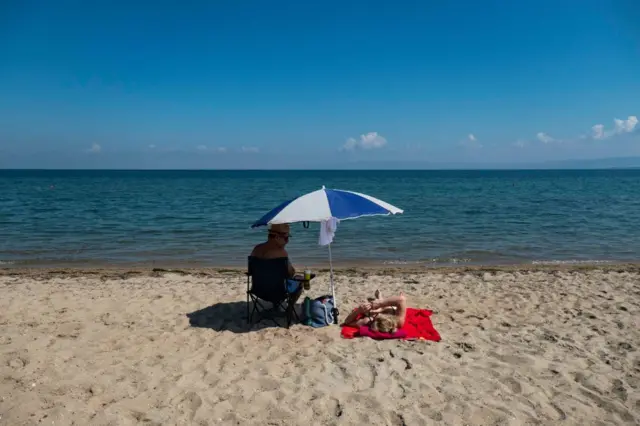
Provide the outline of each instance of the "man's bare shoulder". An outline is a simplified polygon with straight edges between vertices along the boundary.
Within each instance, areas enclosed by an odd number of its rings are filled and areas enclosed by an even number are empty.
[[[283,248],[270,247],[267,243],[262,243],[255,246],[250,255],[263,258],[275,258],[288,257],[287,251]]]
[[[251,253],[251,256],[258,256],[264,253],[264,248],[266,244],[267,243],[259,243],[261,244],[257,244],[253,249]]]

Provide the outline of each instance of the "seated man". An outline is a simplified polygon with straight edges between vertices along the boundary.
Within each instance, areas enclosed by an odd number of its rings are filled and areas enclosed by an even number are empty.
[[[378,289],[375,294],[375,299],[369,301],[358,306],[349,314],[342,325],[354,327],[367,326],[372,330],[384,333],[393,333],[404,326],[406,315],[406,300],[403,292],[398,296],[393,296],[383,299]]]
[[[274,224],[269,227],[267,241],[263,243],[256,245],[251,253],[251,256],[263,259],[288,258],[288,254],[285,247],[289,240],[290,234],[290,226],[287,224]],[[302,286],[299,281],[292,279],[296,271],[289,260],[288,265],[289,278],[287,281],[287,291],[293,294],[298,293],[294,299],[295,302],[302,292]]]

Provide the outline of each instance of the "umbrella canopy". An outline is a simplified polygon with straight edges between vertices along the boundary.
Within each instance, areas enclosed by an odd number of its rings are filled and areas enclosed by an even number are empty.
[[[352,219],[365,216],[386,215],[404,213],[401,209],[371,196],[355,192],[335,189],[326,189],[323,185],[321,189],[284,202],[266,214],[252,225],[252,228],[274,224],[302,222],[320,222],[335,218],[341,220]]]

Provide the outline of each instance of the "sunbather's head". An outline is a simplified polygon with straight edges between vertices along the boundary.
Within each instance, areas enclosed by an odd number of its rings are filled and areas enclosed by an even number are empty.
[[[397,329],[397,317],[387,314],[378,314],[374,319],[370,326],[372,330],[384,333],[394,333]]]
[[[269,228],[269,234],[268,236],[269,240],[273,241],[280,246],[284,247],[288,243],[290,235],[290,228],[289,224],[272,224]]]

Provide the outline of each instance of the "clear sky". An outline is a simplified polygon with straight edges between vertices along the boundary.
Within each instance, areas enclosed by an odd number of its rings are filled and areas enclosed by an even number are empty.
[[[516,165],[521,162],[640,155],[640,14],[638,0],[434,1],[251,1],[49,1],[7,0],[0,3],[0,167],[159,168],[332,167],[351,162],[503,162]]]

